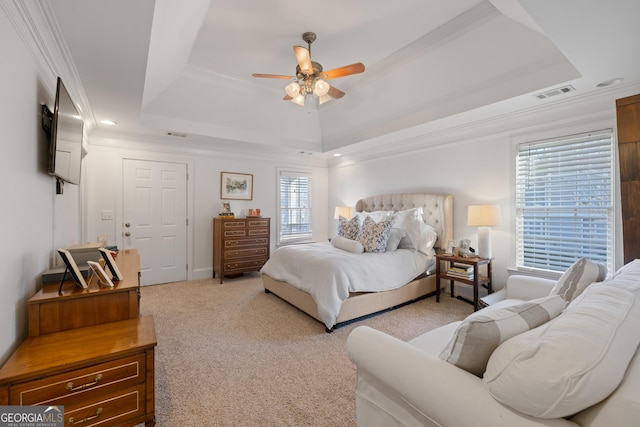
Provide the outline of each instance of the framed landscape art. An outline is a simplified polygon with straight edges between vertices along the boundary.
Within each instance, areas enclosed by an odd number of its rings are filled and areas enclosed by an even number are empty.
[[[253,192],[253,174],[247,174],[227,172],[221,172],[221,185],[220,198],[223,199],[246,200],[252,200]]]

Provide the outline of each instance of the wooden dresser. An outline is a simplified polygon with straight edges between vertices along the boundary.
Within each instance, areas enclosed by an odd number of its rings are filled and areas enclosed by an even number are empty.
[[[54,284],[55,292],[46,287],[29,300],[29,336],[0,369],[0,405],[41,405],[64,406],[65,425],[113,426],[118,425],[155,424],[154,405],[154,349],[157,343],[153,318],[149,316],[139,317],[139,294],[138,290],[139,256],[136,250],[121,251],[116,260],[125,280],[115,283],[114,288],[100,287],[93,278],[89,283],[89,289],[80,289],[71,281],[63,284],[62,291],[57,294],[58,284]]]
[[[28,301],[29,315],[29,336],[33,336],[81,327],[138,317],[139,313],[139,281],[140,261],[139,254],[136,249],[121,250],[116,259],[117,267],[125,278],[119,282],[114,282],[115,287],[99,286],[97,279],[94,275],[87,279],[88,289],[84,289],[78,286],[72,281],[65,282],[59,294],[59,283],[48,283]]]
[[[219,276],[221,284],[225,276],[234,277],[249,271],[259,271],[269,257],[270,245],[270,218],[214,218],[213,224],[214,228],[213,245],[213,277]]]

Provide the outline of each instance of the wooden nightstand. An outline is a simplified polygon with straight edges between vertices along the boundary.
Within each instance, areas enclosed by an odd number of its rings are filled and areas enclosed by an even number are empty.
[[[475,312],[479,309],[479,302],[478,291],[480,286],[486,286],[488,293],[492,293],[492,259],[485,259],[477,257],[466,257],[443,254],[436,254],[436,277],[437,282],[436,291],[436,302],[440,301],[441,280],[450,280],[450,291],[452,298],[454,295],[454,282],[458,282],[473,286],[474,299],[473,302]],[[470,266],[473,268],[473,278],[460,277],[449,274],[449,267],[452,263]],[[481,275],[479,269],[481,265],[486,265],[486,275]],[[448,262],[447,266],[443,271],[441,268],[441,262]]]

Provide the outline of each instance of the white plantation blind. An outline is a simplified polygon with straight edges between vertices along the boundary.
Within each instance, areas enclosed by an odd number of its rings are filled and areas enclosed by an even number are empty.
[[[574,135],[551,140],[523,143],[518,146],[516,164],[516,236],[517,244],[516,263],[518,268],[540,269],[564,272],[576,260],[583,257],[607,265],[609,271],[613,270],[613,234],[614,222],[613,189],[613,139],[611,130],[604,130],[586,134]]]
[[[279,171],[279,224],[278,228],[279,232],[279,244],[297,243],[308,242],[312,240],[311,207],[311,175],[306,173],[297,172]]]

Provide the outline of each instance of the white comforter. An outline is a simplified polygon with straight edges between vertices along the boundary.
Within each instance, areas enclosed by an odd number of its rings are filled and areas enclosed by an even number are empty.
[[[411,249],[399,249],[395,251],[382,253],[354,253],[333,247],[329,242],[301,245],[285,246],[275,250],[261,271],[274,279],[287,282],[297,288],[310,294],[316,303],[321,320],[330,329],[334,326],[343,302],[348,298],[350,292],[369,292],[396,289],[406,284],[424,272],[432,263],[433,258]]]

